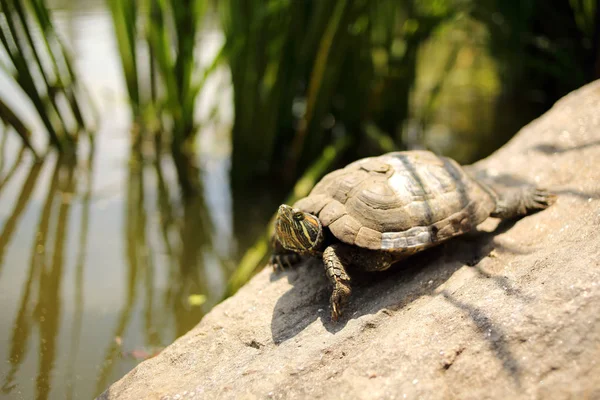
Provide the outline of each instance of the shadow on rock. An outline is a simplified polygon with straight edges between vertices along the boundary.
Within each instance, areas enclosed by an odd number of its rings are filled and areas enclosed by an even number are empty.
[[[469,174],[478,180],[487,184],[493,188],[501,189],[506,188],[530,187],[537,186],[537,184],[529,180],[510,174],[490,174],[490,171],[486,169],[482,169],[476,165],[463,167]]]
[[[506,220],[500,222],[492,232],[476,232],[453,239],[441,245],[417,254],[398,263],[388,270],[380,272],[370,273],[353,269],[347,270],[352,277],[352,295],[339,322],[331,321],[329,299],[331,289],[327,280],[320,260],[312,259],[295,268],[278,273],[273,273],[272,280],[286,277],[293,287],[278,300],[274,309],[271,325],[272,338],[275,344],[279,344],[294,337],[319,318],[327,331],[334,334],[342,330],[350,320],[369,314],[375,314],[381,310],[399,310],[409,305],[416,299],[425,295],[430,295],[459,269],[465,266],[475,267],[479,275],[490,279],[508,295],[515,295],[525,302],[529,299],[505,277],[492,275],[478,267],[479,262],[490,254],[494,248],[513,253],[518,249],[508,249],[494,240],[496,236],[507,231],[515,224],[516,220]]]
[[[295,336],[317,319],[320,313],[328,313],[328,293],[329,285],[324,273],[321,261],[316,259],[308,259],[297,266],[280,272],[274,272],[271,276],[271,281],[286,278],[293,287],[279,298],[275,306],[271,323],[272,339],[276,345]]]
[[[587,143],[582,144],[569,147],[563,147],[557,146],[553,143],[541,144],[534,146],[533,149],[537,151],[541,152],[545,154],[558,154],[573,151],[581,150],[592,147],[600,146],[600,140],[594,141]]]
[[[495,323],[482,311],[476,307],[460,301],[444,290],[441,294],[448,301],[456,307],[466,313],[468,317],[472,320],[496,356],[501,362],[504,369],[514,381],[517,386],[520,387],[520,376],[521,372],[518,362],[511,352],[508,344],[507,337],[502,327]]]

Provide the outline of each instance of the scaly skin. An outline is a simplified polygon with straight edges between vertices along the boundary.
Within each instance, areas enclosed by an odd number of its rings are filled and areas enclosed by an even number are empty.
[[[343,252],[344,248],[339,244],[335,244],[326,248],[323,254],[323,263],[326,271],[326,275],[333,287],[332,295],[330,299],[331,311],[331,316],[332,320],[337,321],[342,314],[342,310],[351,295],[350,278],[346,271],[341,259],[344,258]]]

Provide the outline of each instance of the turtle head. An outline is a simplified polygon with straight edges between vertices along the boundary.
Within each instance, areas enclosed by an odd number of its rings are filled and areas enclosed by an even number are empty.
[[[323,229],[321,223],[317,217],[309,213],[304,212],[284,204],[279,207],[277,218],[275,224],[275,230],[277,238],[283,247],[289,250],[301,253],[317,249],[323,243]]]

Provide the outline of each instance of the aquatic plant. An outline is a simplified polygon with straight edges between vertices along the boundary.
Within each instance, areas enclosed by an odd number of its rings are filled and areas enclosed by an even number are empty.
[[[21,91],[20,95],[28,99],[39,117],[46,131],[50,145],[60,150],[73,150],[81,131],[91,132],[94,118],[94,109],[78,79],[65,45],[54,29],[50,14],[43,0],[0,0],[0,50],[5,54],[0,63],[0,69],[17,84]],[[16,111],[10,107],[10,97],[6,94],[0,98],[0,118],[14,129],[25,145],[35,153],[30,138],[30,129]]]
[[[420,46],[442,22],[451,18],[462,8],[450,1],[430,2],[381,0],[376,2],[337,0],[298,2],[282,0],[256,1],[229,0],[221,3],[222,24],[227,38],[225,53],[231,69],[236,114],[233,132],[232,179],[235,186],[242,186],[251,179],[279,176],[290,186],[319,155],[322,149],[342,134],[354,138],[353,157],[364,152],[364,128],[367,123],[374,123],[393,140],[396,148],[403,148],[402,125],[408,116],[410,92],[415,80],[417,53]]]
[[[140,141],[146,138],[154,140],[159,146],[163,141],[169,143],[182,189],[185,194],[197,192],[199,188],[192,186],[195,181],[193,176],[197,173],[193,160],[192,147],[197,129],[195,118],[196,99],[207,77],[219,64],[220,57],[218,52],[212,63],[206,68],[199,68],[200,63],[197,57],[197,34],[203,23],[209,4],[207,0],[149,0],[145,1],[107,0],[112,16],[116,37],[133,114],[138,128],[133,131],[140,134],[134,138],[134,147],[139,146]],[[139,62],[143,56],[148,60],[144,63]]]

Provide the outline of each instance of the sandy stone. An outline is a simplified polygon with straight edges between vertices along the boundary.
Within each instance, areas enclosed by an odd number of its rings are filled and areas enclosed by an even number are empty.
[[[105,391],[99,399],[264,399],[452,399],[551,399],[600,398],[600,80],[564,97],[550,111],[521,130],[507,145],[474,166],[511,184],[517,181],[535,182],[559,194],[557,203],[547,210],[515,222],[485,221],[477,231],[412,257],[387,272],[368,275],[355,285],[351,301],[339,323],[330,321],[328,299],[330,291],[319,263],[310,263],[277,275],[264,269],[235,295],[214,309],[196,327],[156,357],[144,362]]]

